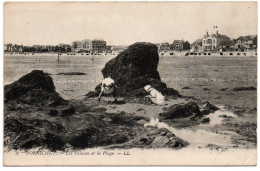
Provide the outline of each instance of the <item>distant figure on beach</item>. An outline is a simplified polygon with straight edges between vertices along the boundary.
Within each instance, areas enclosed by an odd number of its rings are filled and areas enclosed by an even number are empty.
[[[92,55],[91,60],[94,60],[94,52],[91,51],[90,54]]]
[[[112,94],[114,98],[114,101],[111,103],[115,103],[117,102],[116,93],[116,89],[117,91],[116,86],[114,80],[112,78],[108,77],[109,78],[105,78],[102,82],[101,89],[101,91],[98,98],[98,102],[100,102],[101,98],[103,93],[107,95],[108,95]]]
[[[150,95],[146,96],[149,97],[154,104],[161,105],[165,105],[165,99],[163,95],[158,91],[149,85],[147,85],[144,87],[145,91]]]

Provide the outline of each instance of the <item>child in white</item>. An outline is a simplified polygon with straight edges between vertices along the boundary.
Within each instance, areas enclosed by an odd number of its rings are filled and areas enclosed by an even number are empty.
[[[151,85],[147,85],[143,88],[147,91],[146,92],[150,94],[149,98],[153,101],[152,102],[158,105],[165,105],[165,99],[163,95],[158,91],[150,86]]]
[[[98,101],[100,102],[100,100],[102,96],[103,92],[105,94],[111,94],[113,95],[115,100],[114,102],[118,101],[117,100],[116,95],[116,86],[114,80],[109,77],[107,78],[106,78],[102,81],[101,90],[100,94],[99,95]]]

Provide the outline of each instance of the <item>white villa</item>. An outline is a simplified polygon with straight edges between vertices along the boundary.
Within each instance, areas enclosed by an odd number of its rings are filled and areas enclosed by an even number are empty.
[[[204,51],[217,51],[220,44],[220,43],[230,41],[230,38],[225,35],[222,35],[217,32],[219,31],[216,31],[216,34],[213,34],[209,35],[208,32],[204,36],[202,40],[202,47]]]

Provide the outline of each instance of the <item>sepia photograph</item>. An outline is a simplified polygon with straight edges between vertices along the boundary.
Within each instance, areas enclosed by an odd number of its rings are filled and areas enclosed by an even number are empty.
[[[4,77],[3,92],[3,160],[4,166],[208,166],[255,166],[257,162],[257,62],[258,4],[254,1],[240,2],[177,2],[169,1],[121,2],[117,1],[77,2],[7,2],[3,4],[3,73]]]

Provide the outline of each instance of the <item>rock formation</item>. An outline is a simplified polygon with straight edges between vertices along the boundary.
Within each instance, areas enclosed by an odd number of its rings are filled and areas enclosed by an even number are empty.
[[[114,79],[116,84],[118,88],[117,94],[123,97],[127,97],[128,101],[135,101],[133,97],[142,97],[146,93],[143,89],[144,86],[149,84],[156,89],[162,93],[163,95],[179,97],[179,93],[175,90],[171,88],[167,88],[166,84],[162,82],[159,74],[157,70],[159,59],[157,46],[151,43],[136,43],[131,45],[125,50],[116,57],[107,62],[105,66],[102,70],[102,73],[105,78],[109,76]],[[91,97],[99,95],[100,90],[100,84],[95,88],[95,92],[90,92],[86,97]]]
[[[203,115],[207,115],[208,114],[213,113],[218,110],[219,110],[219,108],[211,104],[207,101],[202,103],[201,104],[201,113],[202,111]]]
[[[67,115],[75,113],[74,108],[55,91],[55,87],[52,78],[46,73],[39,70],[35,70],[30,73],[22,77],[17,81],[4,87],[4,92],[5,106],[9,108],[10,107],[13,111],[21,109],[27,106],[33,106],[38,105],[39,110],[43,110],[43,108],[50,109],[50,114],[59,115],[57,114],[63,115]]]
[[[191,117],[195,118],[196,117],[201,118],[203,115],[200,110],[198,104],[194,102],[188,102],[188,103],[183,105],[179,104],[173,105],[168,108],[166,108],[164,112],[159,114],[159,116],[163,117],[165,119],[170,119],[185,118],[193,116]]]
[[[174,135],[174,134],[164,131],[163,132],[154,127],[150,128],[144,128],[143,122],[147,122],[147,118],[133,116],[124,112],[118,113],[106,113],[106,108],[98,108],[95,106],[87,106],[80,101],[69,101],[62,98],[55,90],[52,78],[47,74],[42,71],[35,70],[24,76],[14,83],[5,86],[4,91],[5,104],[4,113],[4,145],[9,149],[15,149],[19,150],[40,147],[54,151],[58,150],[90,148],[100,146],[106,146],[118,144],[122,144],[121,148],[125,148],[129,145],[133,147],[156,148],[163,146],[159,144],[164,143],[164,147],[175,148],[182,148],[189,144]],[[147,138],[147,143],[144,137],[144,134]]]

